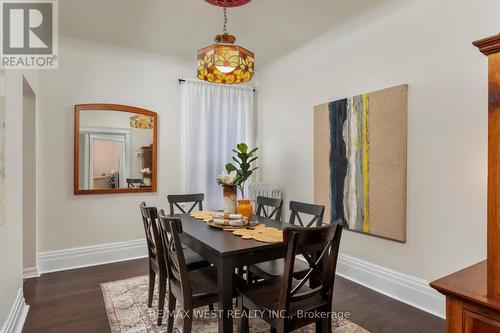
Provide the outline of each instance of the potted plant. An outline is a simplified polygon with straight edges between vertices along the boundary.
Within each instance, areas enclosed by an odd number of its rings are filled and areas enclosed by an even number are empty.
[[[235,212],[240,213],[249,218],[253,215],[253,209],[249,200],[245,199],[245,183],[258,167],[253,167],[250,165],[258,159],[258,157],[254,155],[259,148],[255,148],[250,151],[246,143],[239,143],[236,148],[232,150],[236,155],[231,158],[236,163],[227,163],[225,166],[226,171],[229,176],[227,179],[232,181],[233,189],[235,185],[241,194],[242,200],[239,200]],[[234,193],[234,203],[236,206],[236,193]]]

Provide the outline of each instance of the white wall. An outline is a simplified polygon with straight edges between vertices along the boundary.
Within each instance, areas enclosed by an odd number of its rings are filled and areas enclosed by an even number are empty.
[[[194,60],[185,62],[82,41],[62,38],[60,42],[59,70],[44,72],[40,79],[47,97],[45,112],[39,121],[40,157],[38,162],[39,178],[38,204],[39,208],[39,250],[40,252],[145,238],[138,206],[142,201],[166,208],[166,194],[180,192],[180,110],[180,90],[177,78],[193,76]],[[73,196],[73,105],[94,102],[123,104],[140,107],[157,112],[159,117],[159,156],[158,193],[79,196]]]
[[[6,106],[6,141],[5,154],[6,162],[5,167],[6,185],[5,208],[5,224],[0,226],[0,262],[1,266],[0,281],[0,327],[4,323],[11,309],[19,289],[22,285],[23,255],[23,159],[22,153],[23,141],[23,74],[34,91],[38,95],[39,88],[38,83],[38,72],[27,72],[16,70],[8,70],[6,74],[5,86]],[[39,103],[37,99],[37,109],[39,109]]]
[[[23,149],[22,153],[23,157],[23,268],[32,268],[36,267],[36,214],[37,209],[36,202],[36,111],[36,97],[31,87],[27,81],[23,80],[23,139]]]
[[[393,5],[380,8],[314,41],[293,53],[258,71],[258,119],[258,132],[262,181],[280,184],[284,189],[287,199],[313,201],[313,106],[322,103],[403,83],[409,83],[408,146],[408,177],[407,244],[402,244],[351,232],[344,232],[341,253],[423,279],[431,280],[483,259],[486,255],[486,167],[487,133],[487,60],[470,42],[499,32],[500,2],[496,0],[431,0],[407,1],[399,0]]]

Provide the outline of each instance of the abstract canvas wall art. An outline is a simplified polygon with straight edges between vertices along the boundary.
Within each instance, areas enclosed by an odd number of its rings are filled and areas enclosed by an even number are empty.
[[[0,225],[4,224],[5,220],[5,71],[0,69]]]
[[[325,216],[333,220],[344,219],[350,230],[403,242],[406,240],[406,183],[407,99],[408,85],[402,85],[383,90],[359,95],[316,106],[314,110],[314,189],[315,201],[326,206]]]

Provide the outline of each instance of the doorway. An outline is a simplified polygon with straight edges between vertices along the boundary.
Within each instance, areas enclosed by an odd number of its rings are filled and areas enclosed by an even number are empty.
[[[25,277],[29,277],[38,276],[36,254],[37,256],[37,249],[36,202],[36,97],[33,90],[24,77],[23,80],[23,173],[23,271]]]
[[[127,184],[126,180],[130,177],[130,134],[128,130],[121,130],[101,128],[80,128],[80,142],[79,157],[80,169],[79,180],[80,188],[87,189],[126,188]]]

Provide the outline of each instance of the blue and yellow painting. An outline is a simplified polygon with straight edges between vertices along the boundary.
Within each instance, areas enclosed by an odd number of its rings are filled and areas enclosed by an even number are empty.
[[[314,171],[315,183],[315,202],[326,205],[326,211],[331,221],[342,220],[350,230],[401,241],[406,240],[406,144],[407,84],[370,93],[366,93],[316,106],[315,111]]]
[[[330,148],[331,216],[333,220],[343,219],[348,224],[350,229],[358,230],[368,233],[370,229],[370,222],[368,209],[369,177],[369,154],[370,150],[369,135],[369,97],[367,93],[357,96],[332,102],[328,104],[330,131]]]

